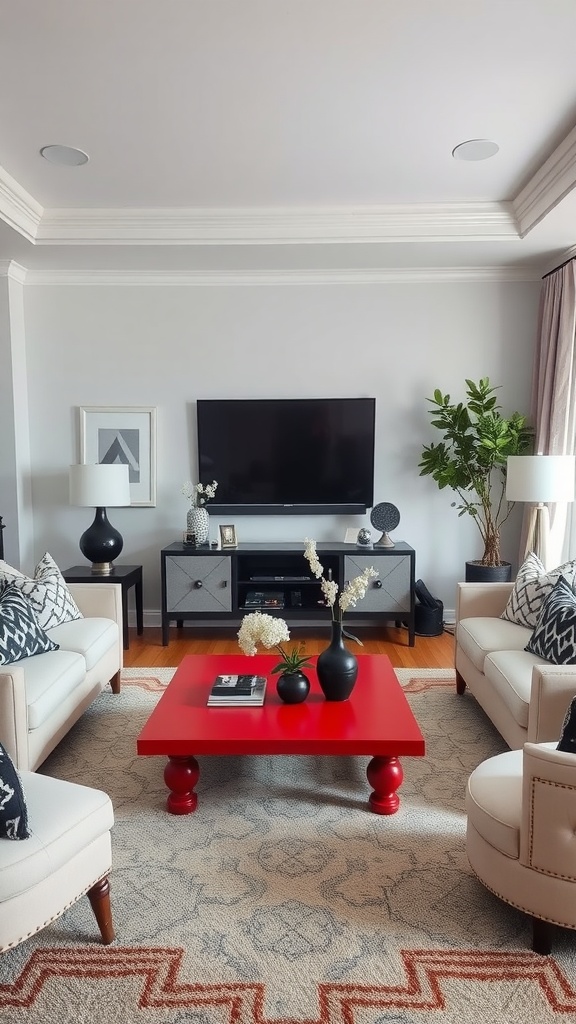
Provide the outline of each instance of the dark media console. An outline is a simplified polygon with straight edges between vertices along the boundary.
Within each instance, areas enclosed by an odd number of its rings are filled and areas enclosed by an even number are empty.
[[[167,646],[170,622],[209,626],[238,625],[246,613],[257,610],[279,614],[291,625],[312,626],[329,621],[329,611],[324,603],[319,581],[307,569],[303,542],[243,544],[234,549],[215,550],[207,547],[191,548],[176,542],[161,550],[162,606],[162,641]],[[415,550],[404,542],[397,542],[393,548],[358,548],[351,544],[337,543],[318,543],[317,550],[326,576],[331,576],[340,586],[359,575],[367,566],[373,565],[380,575],[372,580],[365,596],[344,618],[349,624],[378,626],[390,620],[407,624],[410,647],[415,643]]]

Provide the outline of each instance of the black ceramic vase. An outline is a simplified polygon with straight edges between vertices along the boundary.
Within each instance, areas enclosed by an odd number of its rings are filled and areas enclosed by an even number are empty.
[[[358,665],[356,657],[344,646],[342,631],[342,623],[338,621],[332,621],[332,637],[330,645],[317,658],[317,673],[319,682],[326,701],[343,701],[349,697],[355,685],[358,673]]]
[[[310,684],[308,679],[305,674],[300,671],[286,672],[279,675],[276,686],[278,695],[283,702],[287,704],[295,704],[303,702],[308,695],[310,688]]]

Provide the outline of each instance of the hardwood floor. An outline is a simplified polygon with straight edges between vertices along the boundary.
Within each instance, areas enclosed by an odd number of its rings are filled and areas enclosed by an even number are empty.
[[[138,636],[135,628],[130,628],[130,648],[124,651],[124,667],[144,667],[148,666],[167,667],[177,666],[186,654],[218,654],[239,652],[236,635],[232,630],[216,630],[200,632],[197,627],[171,628],[168,647],[162,646],[160,628],[145,628],[142,636]],[[409,648],[407,629],[392,627],[384,627],[380,630],[370,629],[358,629],[357,633],[365,646],[358,648],[351,642],[350,647],[360,653],[387,654],[394,667],[419,668],[443,668],[452,667],[454,663],[454,637],[446,632],[436,637],[416,637],[415,646]],[[290,645],[303,643],[303,651],[309,654],[317,654],[326,647],[329,639],[329,623],[323,632],[292,628]]]

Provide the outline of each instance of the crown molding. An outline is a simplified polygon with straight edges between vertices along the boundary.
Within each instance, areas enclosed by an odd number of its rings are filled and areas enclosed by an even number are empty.
[[[427,204],[324,208],[320,207],[136,209],[46,209],[35,237],[37,245],[183,245],[286,244],[421,241],[474,241],[484,239],[514,239],[518,237],[514,211],[510,203],[443,203]]]
[[[353,285],[435,283],[476,283],[540,281],[541,273],[533,268],[511,267],[483,267],[471,268],[453,267],[449,268],[415,268],[315,270],[276,270],[208,272],[200,271],[175,272],[163,271],[53,270],[45,269],[28,271],[26,284],[40,286],[154,286],[209,287],[244,286]]]
[[[27,276],[27,270],[15,261],[11,260],[0,260],[0,278],[7,278],[15,281],[21,284],[25,283]]]
[[[512,205],[517,222],[520,237],[524,238],[576,185],[576,126],[567,136],[514,199]]]
[[[45,209],[0,165],[0,218],[29,241],[35,242],[38,229]]]

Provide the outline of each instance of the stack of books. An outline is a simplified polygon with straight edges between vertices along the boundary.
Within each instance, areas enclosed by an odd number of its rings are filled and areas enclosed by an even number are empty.
[[[262,609],[267,608],[284,609],[284,591],[269,591],[265,592],[253,591],[248,591],[245,599],[245,603],[244,607],[247,609],[251,608]]]
[[[266,676],[241,674],[239,675],[220,675],[216,677],[207,702],[207,707],[240,707],[263,706],[266,688]]]

